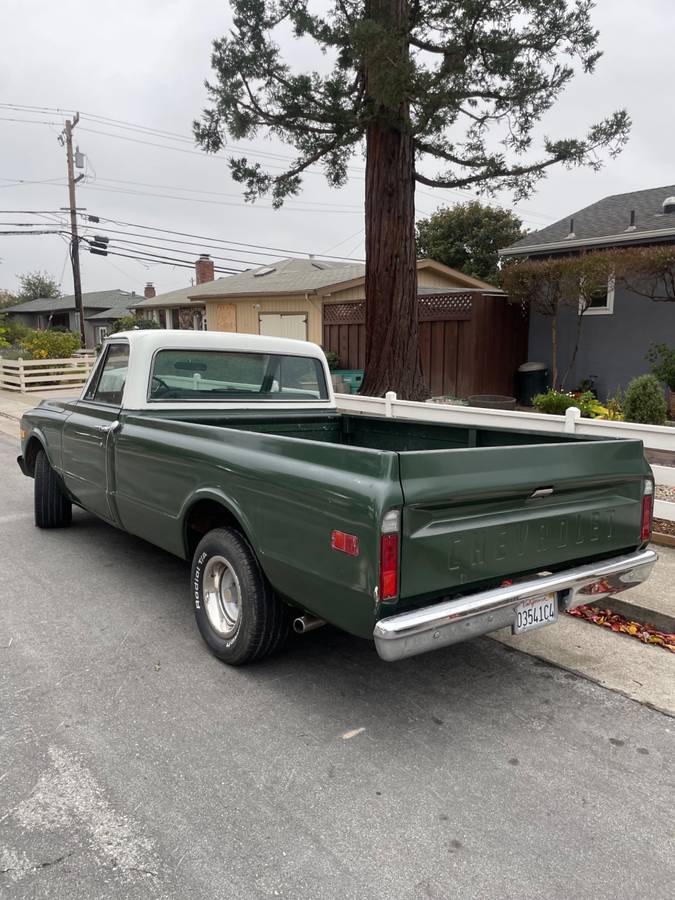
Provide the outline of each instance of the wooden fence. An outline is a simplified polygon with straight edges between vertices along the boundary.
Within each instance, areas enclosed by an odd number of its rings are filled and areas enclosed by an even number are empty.
[[[31,359],[4,359],[0,357],[0,388],[13,391],[30,392],[61,388],[78,387],[84,384],[96,360],[96,356],[80,356],[76,358],[35,360]]]
[[[422,371],[431,395],[465,397],[475,394],[514,394],[515,371],[527,356],[527,313],[518,306],[509,303],[504,295],[472,291],[455,291],[441,294],[420,295],[419,303],[420,350]],[[323,347],[340,357],[342,369],[363,369],[365,364],[365,302],[323,303]]]

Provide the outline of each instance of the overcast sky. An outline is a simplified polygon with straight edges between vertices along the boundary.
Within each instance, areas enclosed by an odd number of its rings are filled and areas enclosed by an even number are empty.
[[[206,101],[203,79],[209,75],[210,41],[226,32],[230,8],[225,0],[120,0],[93,4],[82,0],[0,0],[0,103],[81,111],[76,140],[87,159],[87,177],[78,187],[78,206],[110,219],[232,241],[311,253],[363,256],[363,160],[354,159],[351,182],[341,191],[330,190],[320,172],[306,176],[304,193],[278,212],[266,200],[252,207],[241,200],[241,188],[231,181],[223,158],[211,158],[182,140],[142,133],[90,118],[105,117],[189,137],[191,122]],[[594,15],[605,54],[593,76],[579,76],[542,125],[541,132],[557,138],[583,134],[587,126],[617,108],[626,107],[634,121],[630,142],[624,152],[600,171],[553,169],[534,195],[515,208],[530,229],[541,227],[609,194],[675,183],[675,119],[672,114],[672,49],[675,36],[675,2],[671,0],[599,0]],[[0,210],[56,210],[66,205],[65,152],[56,141],[65,117],[52,112],[25,113],[0,107]],[[16,289],[17,275],[36,268],[50,272],[68,293],[73,287],[65,240],[55,235],[0,238],[0,289]],[[191,270],[83,253],[83,290],[119,288],[141,292],[146,281],[153,281],[159,293],[189,284]],[[425,188],[417,196],[417,216],[429,215],[438,205],[467,199],[467,195]],[[219,255],[257,263],[274,258],[261,252],[245,254],[223,249]],[[248,144],[266,153],[291,155],[292,149],[260,140]],[[1,212],[0,231],[35,218]],[[315,56],[286,40],[295,61]],[[509,196],[500,196],[499,203],[511,207]],[[15,184],[18,180],[44,182],[39,184]],[[165,244],[158,234],[153,243]]]

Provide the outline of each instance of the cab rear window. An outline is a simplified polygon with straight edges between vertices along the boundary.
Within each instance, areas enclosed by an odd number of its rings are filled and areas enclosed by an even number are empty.
[[[238,400],[305,401],[328,399],[328,394],[323,367],[319,359],[303,356],[210,350],[206,351],[162,350],[155,354],[147,398],[152,402],[171,401]]]

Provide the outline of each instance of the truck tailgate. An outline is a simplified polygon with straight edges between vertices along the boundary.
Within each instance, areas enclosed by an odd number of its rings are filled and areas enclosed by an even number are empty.
[[[399,454],[403,497],[400,597],[409,598],[462,592],[463,586],[535,571],[555,569],[574,561],[610,555],[614,552],[637,547],[640,539],[643,480],[649,472],[641,441],[574,441],[558,444],[403,452]]]

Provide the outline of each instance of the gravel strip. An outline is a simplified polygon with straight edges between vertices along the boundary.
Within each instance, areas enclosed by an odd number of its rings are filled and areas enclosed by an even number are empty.
[[[653,531],[663,534],[667,534],[675,536],[675,522],[669,520],[654,518],[653,523]]]
[[[656,499],[666,501],[675,502],[675,487],[657,485],[655,495]]]

